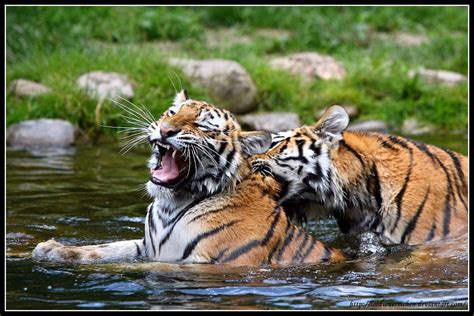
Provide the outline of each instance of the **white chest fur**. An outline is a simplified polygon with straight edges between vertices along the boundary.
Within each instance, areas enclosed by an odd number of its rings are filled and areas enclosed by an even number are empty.
[[[193,239],[200,233],[200,227],[195,224],[190,225],[184,217],[187,211],[187,207],[181,210],[175,210],[171,212],[155,202],[149,206],[145,223],[145,237],[146,253],[148,257],[153,260],[165,262],[179,262],[181,263],[192,262],[196,263],[201,261],[198,254],[194,254],[183,258],[187,247],[192,244]]]

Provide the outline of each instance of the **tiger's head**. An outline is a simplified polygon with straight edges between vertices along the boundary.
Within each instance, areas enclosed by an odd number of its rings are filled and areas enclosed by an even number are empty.
[[[265,153],[252,157],[251,162],[253,171],[271,175],[282,184],[279,199],[280,203],[291,200],[316,200],[324,203],[328,193],[338,183],[334,181],[335,173],[330,155],[332,150],[337,147],[342,139],[342,134],[349,124],[349,118],[342,106],[334,105],[327,110],[316,124],[312,126],[304,126],[288,131],[272,134],[272,143],[269,150]]]
[[[220,109],[203,101],[190,100],[185,90],[177,94],[171,106],[162,115],[158,120],[149,125],[147,129],[147,136],[152,149],[152,153],[148,163],[150,178],[147,184],[147,192],[154,197],[159,197],[162,193],[187,192],[194,196],[208,196],[234,186],[239,177],[239,167],[242,163],[242,159],[254,154],[266,152],[271,143],[271,134],[264,132],[243,132],[234,116],[228,110]]]

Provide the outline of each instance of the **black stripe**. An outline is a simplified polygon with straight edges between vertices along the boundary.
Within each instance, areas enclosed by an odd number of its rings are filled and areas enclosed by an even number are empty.
[[[425,241],[426,242],[431,241],[433,238],[435,234],[436,226],[435,222],[433,222],[431,229]]]
[[[428,197],[429,191],[430,193],[430,188],[428,187],[423,200],[419,206],[415,214],[408,224],[407,225],[403,234],[402,235],[401,239],[401,243],[405,243],[407,240],[406,238],[410,235],[415,228],[416,228],[417,222],[423,210]]]
[[[134,241],[136,248],[137,254],[137,258],[142,256],[142,253],[139,246],[137,242]]]
[[[231,253],[222,261],[222,263],[226,263],[234,260],[241,256],[250,251],[254,248],[260,245],[262,243],[258,240],[253,240],[245,245],[238,248]]]
[[[230,169],[229,168],[232,162],[233,157],[235,156],[236,152],[235,148],[233,148],[229,153],[226,158],[226,164],[224,168],[224,170]]]
[[[359,161],[363,169],[365,167],[365,163],[363,159],[360,154],[347,144],[344,139],[340,141],[340,144],[344,147],[356,157]]]
[[[247,253],[257,246],[266,246],[269,241],[274,234],[274,230],[279,220],[281,212],[279,208],[275,212],[275,216],[266,234],[262,240],[253,240],[243,246],[239,247],[228,255],[222,262],[225,263],[232,261]]]
[[[375,198],[377,205],[377,213],[379,212],[382,206],[383,201],[381,193],[380,179],[379,178],[377,168],[375,164],[376,163],[374,163],[371,168],[371,180],[372,185],[371,186],[373,187],[372,194]]]
[[[273,257],[276,252],[277,249],[281,242],[281,241],[280,237],[275,243],[268,255],[267,259],[267,263],[270,264]]]
[[[321,147],[317,147],[315,141],[311,141],[311,143],[309,147],[309,149],[313,151],[316,156],[319,156],[321,153]]]
[[[276,213],[274,218],[264,238],[262,239],[261,244],[263,246],[265,246],[269,241],[273,235],[274,234],[274,230],[280,218],[281,211],[280,207],[273,211]]]
[[[155,226],[153,212],[154,214],[154,208],[152,207],[150,207],[148,211],[148,222],[150,230],[151,231],[156,231],[156,227]]]
[[[223,207],[225,208],[221,208],[214,210],[203,213],[196,216],[190,220],[188,221],[188,225],[189,224],[201,218],[209,215],[212,214],[218,213],[224,211],[229,210],[231,209],[227,208]]]
[[[305,234],[303,240],[298,247],[296,254],[294,256],[293,261],[299,261],[301,256],[301,253],[305,247],[309,240],[309,235],[307,234]]]
[[[446,176],[447,182],[447,193],[445,198],[445,202],[443,226],[443,236],[447,236],[449,233],[449,226],[451,219],[451,201],[454,201],[454,197],[452,183],[451,178],[448,171],[446,167],[438,157],[432,153],[430,151],[426,145],[420,142],[409,140],[419,149],[430,157],[434,164],[438,164],[443,170]]]
[[[458,158],[455,153],[450,150],[442,148],[440,148],[444,151],[450,156],[452,160],[456,170],[458,178],[459,178],[462,184],[462,188],[461,189],[457,183],[456,187],[458,192],[458,195],[466,210],[467,210],[467,205],[463,197],[463,196],[462,192],[465,187],[467,190],[467,185],[465,179],[464,172],[463,172],[461,164]]]
[[[153,257],[156,253],[156,248],[154,243],[154,239],[151,231],[149,228],[149,235],[151,243],[151,244],[153,251]]]
[[[444,214],[445,214],[443,222],[443,236],[447,236],[449,233],[449,226],[451,218],[451,208],[449,194],[450,196],[449,192],[448,192],[445,199],[445,205]]]
[[[220,232],[240,221],[241,220],[235,220],[217,227],[213,229],[206,232],[204,232],[195,237],[192,241],[187,244],[183,253],[181,260],[184,260],[191,255],[192,252],[198,244],[200,242],[203,240]]]
[[[201,197],[191,203],[176,215],[170,223],[171,224],[172,222],[172,225],[170,229],[169,229],[167,233],[160,242],[159,245],[159,251],[160,251],[163,244],[167,242],[170,237],[172,232],[174,228],[181,218],[185,215],[187,211],[202,201],[206,197]]]
[[[403,198],[405,192],[410,179],[411,174],[413,166],[413,152],[406,142],[400,139],[395,136],[392,135],[388,137],[395,143],[402,146],[403,147],[408,150],[409,156],[409,166],[407,174],[406,174],[402,188],[397,195],[395,199],[397,207],[397,216],[394,224],[391,229],[390,233],[394,233],[395,229],[396,229],[401,218],[401,210]]]
[[[301,262],[304,262],[309,255],[312,251],[314,248],[316,244],[315,239],[314,241],[311,237],[311,243],[310,245],[303,255],[301,259]]]
[[[286,248],[290,243],[292,241],[295,229],[295,225],[291,225],[290,231],[285,239],[283,243],[282,248],[281,247],[278,253],[277,260],[278,261],[280,261],[283,255]]]
[[[377,138],[382,146],[383,147],[394,151],[398,151],[398,149],[390,144],[390,143],[386,141],[382,135],[372,134],[370,134]]]

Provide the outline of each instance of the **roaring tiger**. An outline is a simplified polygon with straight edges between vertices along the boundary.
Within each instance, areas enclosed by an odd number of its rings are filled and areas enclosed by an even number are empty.
[[[282,184],[279,204],[284,206],[286,211],[300,220],[320,214],[329,214],[335,217],[342,233],[359,233],[368,231],[380,235],[382,243],[415,245],[456,235],[467,227],[468,211],[467,201],[468,187],[468,157],[451,151],[398,136],[376,133],[345,131],[349,123],[349,117],[342,107],[335,105],[328,109],[314,126],[306,126],[272,135],[272,146],[266,153],[252,157],[253,170],[270,174]]]
[[[283,210],[277,203],[277,196],[280,189],[279,183],[272,178],[261,173],[253,173],[248,158],[252,154],[262,153],[270,147],[271,134],[263,132],[243,132],[233,115],[228,111],[219,109],[205,102],[190,100],[184,90],[177,94],[171,107],[146,129],[146,136],[152,147],[152,153],[148,163],[150,178],[147,184],[147,191],[155,200],[149,205],[145,222],[145,235],[143,239],[115,242],[107,244],[76,247],[63,245],[53,240],[39,244],[32,253],[35,258],[57,261],[90,262],[102,262],[134,259],[142,257],[157,261],[183,263],[216,263],[232,265],[288,264],[322,261],[340,261],[348,258],[339,250],[330,248],[291,223]]]

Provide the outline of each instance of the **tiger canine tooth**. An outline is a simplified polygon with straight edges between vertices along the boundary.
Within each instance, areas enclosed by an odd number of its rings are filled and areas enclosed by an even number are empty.
[[[178,150],[173,149],[172,156],[173,159],[175,159],[175,158],[177,151]]]

